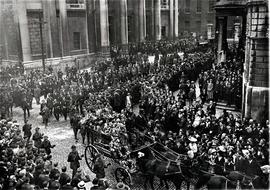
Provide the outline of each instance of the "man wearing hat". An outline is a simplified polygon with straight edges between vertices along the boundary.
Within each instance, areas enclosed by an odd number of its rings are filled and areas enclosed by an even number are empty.
[[[63,166],[61,170],[62,171],[59,178],[59,182],[61,186],[63,186],[67,184],[69,180],[70,182],[71,180],[70,176],[66,173],[67,168],[65,167],[67,166]]]
[[[223,146],[220,146],[218,151],[217,153],[217,157],[215,159],[215,164],[214,168],[215,174],[222,175],[223,175],[224,170],[225,166],[225,161],[224,156],[223,156],[226,150],[225,150]]]
[[[53,148],[57,145],[51,145],[51,143],[48,138],[48,136],[44,136],[44,139],[42,143],[41,144],[41,148],[44,148],[48,156],[49,155],[51,154],[51,148]]]
[[[72,145],[71,149],[73,150],[69,153],[68,157],[68,160],[66,161],[70,162],[70,167],[72,170],[72,178],[73,178],[77,171],[77,170],[80,166],[79,160],[80,161],[82,159],[79,154],[77,150],[76,151],[76,146],[74,145]]]
[[[25,123],[22,129],[24,133],[24,138],[28,140],[27,141],[28,143],[32,134],[31,129],[32,129],[31,125],[32,127],[32,124],[28,124],[28,120],[25,120]]]
[[[32,138],[34,142],[34,146],[37,148],[40,148],[42,143],[43,134],[40,133],[40,129],[38,126],[35,130],[35,132]]]
[[[101,178],[105,178],[105,166],[104,162],[100,153],[97,153],[96,156],[94,165],[93,170],[93,171],[96,175],[96,178],[101,179]]]

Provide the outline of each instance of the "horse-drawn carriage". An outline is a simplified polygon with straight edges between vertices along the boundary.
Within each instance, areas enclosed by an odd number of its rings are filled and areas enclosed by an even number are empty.
[[[183,155],[177,153],[161,144],[153,141],[149,136],[143,136],[148,139],[145,140],[146,144],[135,148],[129,151],[124,155],[120,157],[115,155],[111,150],[110,143],[112,140],[112,136],[93,130],[92,129],[93,134],[91,135],[96,138],[85,149],[85,159],[87,164],[91,171],[93,171],[95,159],[95,155],[99,153],[113,161],[116,167],[114,170],[114,177],[117,182],[121,182],[126,184],[130,186],[134,184],[134,179],[138,176],[143,176],[146,172],[142,168],[138,166],[138,160],[142,155],[150,153],[153,157],[151,159],[147,156],[149,160],[155,160],[159,162],[164,164],[165,175],[169,175],[178,173],[182,173],[181,168],[181,160],[187,156]],[[175,166],[175,170],[169,170],[173,165]],[[125,146],[124,144],[120,146]]]

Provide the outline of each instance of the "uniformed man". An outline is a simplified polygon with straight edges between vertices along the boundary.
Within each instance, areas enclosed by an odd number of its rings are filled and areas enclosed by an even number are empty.
[[[68,95],[65,95],[64,99],[63,97],[62,106],[62,115],[64,116],[65,122],[67,119],[67,117],[69,113],[70,105],[70,99]]]
[[[32,124],[28,124],[28,120],[25,120],[25,123],[22,129],[24,133],[24,138],[28,140],[27,141],[28,143],[32,134],[31,130],[32,128]]]
[[[60,102],[59,98],[55,99],[54,98],[53,107],[53,112],[55,117],[58,122],[59,120],[59,118],[62,111],[61,108],[61,100]]]
[[[74,145],[72,145],[71,149],[73,150],[69,153],[68,158],[68,160],[66,161],[70,162],[70,167],[72,170],[72,178],[73,178],[77,171],[77,170],[80,166],[80,162],[78,162],[82,159],[81,157],[76,149],[76,146]]]
[[[48,136],[44,136],[44,139],[42,143],[41,144],[41,148],[44,148],[46,152],[47,155],[50,155],[51,153],[51,148],[53,148],[57,145],[51,145],[51,143],[48,138]]]

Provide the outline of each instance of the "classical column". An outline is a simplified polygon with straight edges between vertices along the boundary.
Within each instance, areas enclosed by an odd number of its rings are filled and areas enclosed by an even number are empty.
[[[44,33],[45,38],[44,43],[45,43],[46,53],[46,57],[53,57],[53,53],[52,40],[51,30],[50,10],[49,1],[45,0],[43,1],[41,1],[43,13],[43,21],[47,22],[43,26],[45,34]]]
[[[31,61],[32,57],[31,56],[30,39],[29,32],[27,16],[26,7],[26,0],[16,0],[17,4],[16,5],[18,18],[19,26],[20,36],[22,51],[22,55],[23,61]]]
[[[96,5],[94,0],[86,0],[86,7],[87,21],[87,25],[88,41],[89,53],[96,52],[97,50],[97,33],[96,16]]]
[[[212,38],[213,24],[207,24],[207,38],[208,40],[212,39]]]
[[[154,0],[155,10],[154,8],[155,16],[155,40],[160,40],[161,38],[161,5],[160,0]]]
[[[235,23],[234,26],[234,39],[235,41],[239,41],[240,29],[240,23]]]
[[[121,35],[120,33],[121,37],[121,44],[124,50],[127,50],[128,42],[128,29],[127,12],[127,0],[120,0],[120,19]]]
[[[217,51],[218,57],[217,55],[218,59],[218,63],[223,62],[226,60],[226,56],[224,40],[227,40],[225,35],[224,30],[228,30],[226,28],[226,18],[224,17],[218,17],[218,46]]]
[[[177,38],[178,36],[178,15],[179,17],[178,12],[178,0],[174,0],[174,37]]]
[[[146,15],[145,4],[145,0],[138,0],[139,2],[139,13],[140,17],[139,17],[140,33],[140,42],[144,41],[146,36]]]
[[[101,49],[102,53],[103,53],[107,54],[109,51],[110,42],[109,41],[109,30],[108,13],[108,1],[106,0],[100,0],[99,4],[100,12],[100,35]]]
[[[169,0],[169,38],[172,39],[174,38],[174,0]]]
[[[67,13],[66,0],[59,0],[59,4],[60,20],[60,40],[61,44],[62,56],[66,56],[70,54],[69,37],[68,28]]]
[[[60,41],[59,32],[59,28],[60,28],[58,24],[56,12],[56,0],[46,0],[48,8],[47,13],[48,14],[46,20],[44,20],[48,23],[44,25],[48,25],[50,33],[49,35],[50,35],[51,44],[52,52],[51,57],[60,57],[61,55]]]

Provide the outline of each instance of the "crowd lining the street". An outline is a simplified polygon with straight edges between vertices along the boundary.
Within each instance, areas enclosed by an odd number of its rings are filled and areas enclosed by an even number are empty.
[[[57,75],[53,75],[53,70],[50,66],[45,74],[37,70],[26,75],[22,75],[20,79],[11,79],[10,84],[1,87],[1,124],[1,132],[0,136],[1,144],[1,169],[4,173],[0,182],[2,189],[33,189],[33,185],[42,189],[83,189],[84,183],[90,181],[89,176],[82,174],[79,161],[81,158],[74,145],[67,161],[73,171],[72,176],[66,173],[66,167],[62,168],[60,173],[56,163],[52,163],[51,149],[56,145],[52,145],[47,137],[39,132],[39,128],[35,128],[35,134],[31,133],[31,125],[27,121],[31,110],[33,97],[39,106],[45,127],[49,127],[49,123],[53,115],[58,122],[62,115],[66,121],[70,117],[70,123],[73,129],[75,140],[78,141],[78,132],[82,137],[82,143],[90,144],[99,137],[93,135],[92,130],[106,134],[113,135],[110,143],[111,151],[117,157],[122,157],[129,151],[144,144],[137,132],[148,136],[180,154],[187,155],[187,159],[200,160],[205,170],[222,175],[229,171],[236,170],[244,173],[249,176],[263,175],[260,167],[268,164],[269,157],[268,148],[268,137],[269,123],[268,119],[260,123],[248,118],[242,119],[224,110],[221,116],[216,116],[216,101],[227,99],[227,104],[237,104],[241,99],[241,80],[239,63],[229,62],[213,67],[214,58],[212,50],[198,47],[193,41],[181,40],[176,42],[160,42],[131,45],[129,55],[118,54],[115,50],[112,60],[95,64],[91,69],[80,72],[74,67],[66,67],[65,72],[57,71]],[[12,117],[12,105],[23,107],[25,124],[21,130],[16,122],[6,118]],[[97,189],[108,188],[97,180],[105,177],[104,164],[101,160],[97,165],[97,178],[91,181]],[[196,80],[200,89],[200,98],[196,97]],[[139,112],[137,116],[133,111],[134,105],[139,105]],[[148,55],[155,55],[155,62],[149,62]],[[184,56],[180,57],[178,53],[184,51]],[[126,138],[119,138],[120,134]],[[41,96],[45,98],[40,101]],[[176,90],[180,91],[175,95]],[[124,144],[124,148],[119,148]]]

